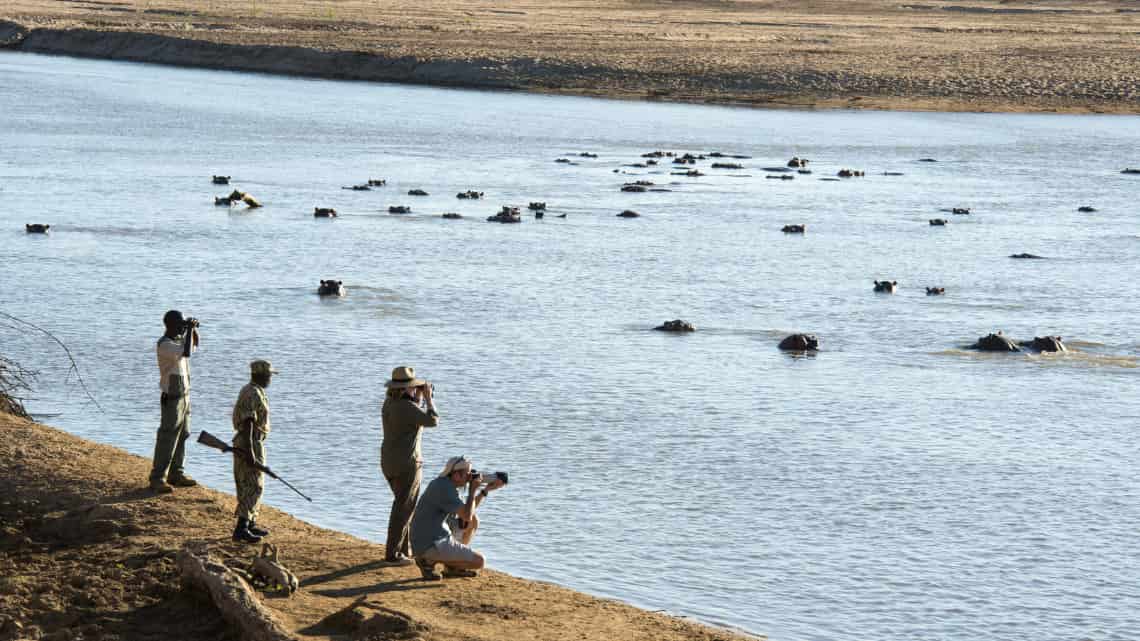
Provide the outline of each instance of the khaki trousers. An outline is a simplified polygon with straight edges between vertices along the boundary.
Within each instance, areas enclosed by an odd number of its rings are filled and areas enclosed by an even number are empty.
[[[157,433],[151,473],[149,479],[151,483],[160,483],[168,478],[177,478],[184,474],[184,465],[185,443],[190,433],[190,404],[188,396],[171,396],[164,393],[161,397],[161,413],[160,426]]]
[[[385,476],[393,493],[394,499],[389,518],[386,548],[386,558],[392,561],[399,553],[411,558],[412,554],[410,539],[410,524],[419,495],[422,467],[418,464],[394,476]]]

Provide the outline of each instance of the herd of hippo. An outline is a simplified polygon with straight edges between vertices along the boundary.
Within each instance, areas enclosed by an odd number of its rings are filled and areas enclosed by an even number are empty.
[[[1035,337],[1030,341],[1014,341],[999,331],[980,338],[968,349],[990,352],[1068,352],[1060,336]],[[658,150],[641,154],[643,160],[624,166],[638,168],[654,166],[666,158],[680,170],[669,174],[688,177],[705,176],[694,165],[707,159],[748,159],[748,156],[712,152],[707,154],[678,153]],[[798,352],[819,350],[819,339],[816,335],[797,333],[783,338],[778,345],[779,350]],[[810,174],[809,159],[793,157],[782,167],[763,167],[769,178],[794,179],[791,173]],[[231,206],[241,203],[252,209],[261,207],[262,203],[249,193],[235,189],[229,195],[214,198],[216,206]],[[511,223],[523,222],[519,206],[503,205],[497,213],[486,218],[488,222]],[[637,180],[621,185],[621,192],[637,193],[671,191],[648,180]],[[341,280],[322,279],[316,292],[321,296],[344,297],[346,290]],[[676,318],[653,329],[664,332],[685,333],[697,331],[692,323]],[[370,179],[363,183],[342,188],[354,191],[368,191],[387,185],[387,179]],[[898,281],[874,280],[873,292],[893,294],[898,290]],[[836,178],[824,177],[819,180],[834,180],[866,176],[865,171],[844,168],[835,173]],[[547,210],[547,202],[530,202],[527,207],[537,219],[543,219]],[[740,170],[746,168],[741,163],[718,161],[711,162],[711,169]],[[312,214],[316,218],[337,218],[337,209],[317,206]],[[483,191],[467,190],[455,194],[460,200],[480,200],[485,197]],[[29,223],[24,226],[28,234],[47,234],[50,224]],[[780,230],[787,234],[806,234],[807,224],[786,224]],[[394,205],[387,208],[388,214],[410,214],[413,208],[406,205]],[[217,185],[230,185],[231,175],[211,175],[211,183]],[[622,218],[638,218],[642,215],[632,209],[624,209],[615,216]],[[955,215],[971,215],[970,208],[955,207],[943,210]],[[927,286],[926,296],[945,295],[945,288]],[[1010,255],[1013,259],[1040,259],[1044,257],[1028,253]],[[950,222],[944,218],[931,218],[929,226],[945,226]],[[463,219],[462,214],[447,212],[440,216],[447,220]],[[429,196],[424,189],[411,189],[406,193],[410,196]],[[580,152],[578,158],[597,159],[597,153]],[[1093,206],[1080,206],[1078,211],[1084,213],[1097,212]],[[557,158],[554,162],[562,164],[578,164],[568,158]],[[1140,175],[1140,169],[1126,168],[1120,173]],[[921,158],[918,162],[938,162],[932,158]],[[896,172],[882,172],[891,176],[903,175]],[[554,217],[566,218],[565,212]]]
[[[1035,353],[1048,352],[1052,353],[1068,351],[1060,336],[1035,337],[1030,341],[1019,341],[1009,338],[999,331],[980,338],[966,349],[988,352],[1031,352]],[[783,338],[778,344],[778,349],[791,352],[818,352],[820,343],[817,336],[813,334],[796,333]],[[692,323],[678,319],[667,321],[653,329],[658,331],[680,333],[695,332],[696,328]]]

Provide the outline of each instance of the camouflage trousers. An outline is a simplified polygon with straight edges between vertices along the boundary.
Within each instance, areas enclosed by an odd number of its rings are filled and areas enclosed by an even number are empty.
[[[235,454],[234,459],[234,476],[236,487],[237,505],[234,516],[252,521],[256,520],[264,487],[264,476],[263,472],[249,464],[242,456]],[[256,461],[262,465],[266,465],[266,461],[264,449],[264,438],[250,438],[248,431],[235,436],[233,443],[235,447],[245,449],[251,453]]]

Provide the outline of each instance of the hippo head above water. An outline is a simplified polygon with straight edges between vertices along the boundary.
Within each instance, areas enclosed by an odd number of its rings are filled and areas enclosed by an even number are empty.
[[[995,352],[1019,352],[1020,348],[1017,342],[1003,335],[1001,331],[989,334],[977,340],[977,342],[970,346],[970,349],[975,349],[980,351]]]
[[[50,228],[50,224],[25,224],[26,233],[34,233],[43,234],[47,233]]]
[[[926,296],[939,296],[945,294],[945,288],[941,287],[926,287]]]
[[[790,224],[784,226],[781,231],[784,233],[795,234],[802,234],[806,232],[806,225],[802,224]]]
[[[1067,347],[1063,344],[1061,336],[1046,336],[1044,337],[1034,337],[1033,341],[1028,346],[1031,350],[1039,352],[1064,352],[1068,351]]]
[[[897,281],[876,281],[874,283],[874,291],[877,292],[894,294],[898,285]]]
[[[675,332],[681,333],[686,332],[692,332],[696,331],[695,326],[688,322],[680,319],[670,321],[666,321],[661,325],[654,328],[656,331]]]
[[[337,216],[336,210],[332,208],[322,207],[314,207],[314,217],[327,218],[332,218]]]
[[[813,334],[794,334],[785,338],[779,343],[778,348],[785,351],[798,351],[819,350],[819,339]]]
[[[341,280],[336,280],[330,279],[328,280],[321,280],[318,290],[318,294],[321,296],[344,296],[346,292]]]

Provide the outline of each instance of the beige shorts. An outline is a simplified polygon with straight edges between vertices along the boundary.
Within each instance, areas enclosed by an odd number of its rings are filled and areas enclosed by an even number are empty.
[[[455,562],[474,562],[477,558],[476,552],[468,546],[458,542],[453,537],[449,537],[438,541],[421,555],[424,559],[445,564]]]

